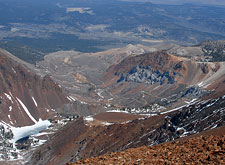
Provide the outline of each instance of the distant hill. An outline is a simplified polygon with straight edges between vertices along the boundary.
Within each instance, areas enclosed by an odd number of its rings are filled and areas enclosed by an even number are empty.
[[[207,40],[223,40],[225,37],[225,29],[224,27],[225,11],[223,7],[210,5],[188,4],[173,5],[169,4],[163,5],[146,2],[136,2],[118,1],[114,0],[109,2],[105,0],[95,0],[89,1],[78,0],[74,1],[70,0],[66,1],[50,0],[33,2],[25,0],[9,0],[0,0],[0,9],[4,16],[0,16],[0,46],[20,58],[28,62],[34,63],[43,59],[43,56],[49,53],[64,50],[76,50],[82,52],[96,52],[118,47],[122,47],[128,44],[136,44],[153,45],[159,43],[174,43],[182,45],[194,45]]]

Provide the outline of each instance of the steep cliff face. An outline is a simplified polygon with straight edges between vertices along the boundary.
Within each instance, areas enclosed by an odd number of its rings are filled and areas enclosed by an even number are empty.
[[[26,66],[22,64],[11,56],[10,57],[5,53],[1,51],[0,56],[0,114],[1,112],[0,120],[14,126],[21,126],[34,124],[36,122],[40,119],[47,119],[51,117],[55,114],[55,109],[60,108],[63,104],[70,103],[66,96],[62,91],[60,87],[52,80],[50,76],[44,76],[43,78],[31,72]]]

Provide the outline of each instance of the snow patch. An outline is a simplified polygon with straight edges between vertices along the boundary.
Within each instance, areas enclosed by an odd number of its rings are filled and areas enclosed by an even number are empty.
[[[126,121],[121,123],[121,124],[125,124],[130,123],[134,120],[130,120]]]
[[[35,99],[34,98],[33,96],[32,99],[36,107],[37,107],[37,103]]]
[[[173,109],[165,112],[161,112],[160,114],[164,114],[176,111],[181,109],[185,107],[189,107],[189,106],[194,104],[198,102],[198,100],[196,99],[194,99],[189,102],[185,101],[187,104]]]
[[[115,123],[104,122],[100,123],[105,126],[113,125]]]
[[[183,101],[188,104],[189,104],[194,102],[198,99],[194,98],[196,99],[192,99],[189,103],[188,101]]]
[[[19,102],[23,108],[26,113],[29,117],[34,123],[38,123],[37,122],[33,116],[32,116],[27,108],[19,98],[16,98]]]
[[[12,127],[11,125],[11,130],[12,130],[14,137],[13,135],[13,139],[9,140],[12,142],[10,143],[14,143],[18,140],[25,137],[36,134],[43,130],[47,129],[51,124],[48,120],[46,120],[42,121],[41,118],[38,122],[33,125],[29,126],[19,127]]]
[[[6,93],[4,93],[7,98],[12,102],[10,103],[13,103],[12,98],[11,96]]]
[[[214,125],[211,129],[217,128],[218,125],[216,125],[218,124]]]
[[[197,84],[198,86],[199,87],[206,88],[210,85],[212,84],[210,83],[206,84],[205,82],[201,82]]]
[[[152,90],[155,90],[159,88],[160,86],[161,85],[157,86]],[[143,92],[144,92],[144,91],[143,90]]]
[[[68,96],[67,95],[67,99],[71,102],[74,101]]]
[[[105,112],[113,112],[124,113],[128,113],[130,112],[119,110],[110,110]]]
[[[146,136],[151,134],[152,133],[156,131],[155,129],[151,131],[142,135],[140,138],[141,139]]]
[[[99,89],[95,90],[95,91],[99,97],[103,99],[105,97],[101,94],[104,92],[102,89]]]
[[[133,143],[134,142],[131,142],[127,144],[126,147],[127,147]]]
[[[13,67],[12,69],[14,73],[17,73],[15,69]]]
[[[11,113],[12,109],[12,106],[9,106],[9,110]]]
[[[182,130],[186,130],[182,127],[179,127],[178,126],[177,131]]]
[[[94,120],[92,116],[87,116],[83,118],[85,119],[83,120],[90,122],[92,122]]]
[[[83,101],[80,101],[81,104],[89,104]]]
[[[209,107],[215,104],[217,102],[213,102],[213,103],[207,105],[206,107]]]
[[[68,97],[73,101],[76,101],[76,99],[71,96]]]
[[[13,125],[13,123],[11,119],[11,117],[12,116],[8,115],[9,121],[10,119],[10,124]]]
[[[71,96],[67,96],[67,99],[71,102],[75,102],[77,100]]]
[[[204,86],[204,82],[201,82],[197,84],[199,87],[203,87]]]
[[[165,112],[161,112],[160,114],[164,114],[176,111],[184,107],[186,107],[186,105],[176,108],[173,109]]]
[[[45,135],[53,134],[55,132],[43,132],[36,134],[32,135],[32,137],[37,137]]]
[[[9,134],[9,136],[3,136],[3,140],[2,138],[0,143],[4,145],[0,145],[0,161],[8,161],[9,165],[10,163],[10,161],[15,161],[22,160],[20,161],[24,162],[24,152],[22,152],[16,148],[16,142],[20,139],[30,136],[33,139],[31,144],[32,150],[36,147],[39,146],[45,142],[47,141],[45,140],[41,140],[36,138],[35,134],[39,133],[40,131],[45,129],[49,127],[50,126],[50,122],[46,120],[44,121],[43,122],[40,118],[38,122],[38,123],[35,124],[30,126],[18,127],[14,127],[9,124],[5,123],[4,121],[0,121],[0,126],[4,128],[5,129],[0,129],[0,131],[4,130],[5,133]],[[46,134],[49,134],[53,132],[51,132],[46,132]],[[44,133],[40,133],[39,136],[42,135],[44,135]],[[7,116],[10,118],[10,115]]]
[[[144,117],[140,117],[142,118],[138,118],[138,120],[145,120],[147,118]],[[153,114],[153,116],[154,116],[154,115]]]
[[[109,135],[110,136],[114,135],[113,134],[113,133]]]

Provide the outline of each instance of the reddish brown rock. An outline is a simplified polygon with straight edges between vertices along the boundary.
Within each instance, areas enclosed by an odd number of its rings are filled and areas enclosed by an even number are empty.
[[[19,126],[30,125],[34,123],[26,112],[22,104],[24,104],[33,118],[38,121],[40,119],[47,119],[54,116],[56,112],[53,112],[53,109],[60,108],[63,104],[70,103],[66,96],[62,91],[60,87],[52,80],[50,76],[44,76],[43,78],[35,74],[18,59],[10,54],[6,52],[1,50],[0,53],[0,112],[1,114],[0,119],[14,126]]]

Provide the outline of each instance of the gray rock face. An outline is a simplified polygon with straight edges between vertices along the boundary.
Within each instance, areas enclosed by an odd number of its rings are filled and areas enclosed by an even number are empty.
[[[161,72],[160,71],[151,69],[151,67],[149,66],[144,67],[144,66],[139,65],[134,67],[129,71],[129,72],[125,74],[123,73],[120,78],[117,82],[119,82],[117,83],[125,81],[128,82],[136,82],[140,83],[144,82],[148,84],[151,84],[160,83],[160,85],[165,84],[163,83],[172,84],[177,80],[175,80],[175,76],[183,76],[179,73],[177,72],[173,72],[172,75],[169,71]]]
[[[13,134],[11,130],[10,129],[6,127],[1,124],[0,125],[0,160],[9,160],[13,158],[13,159],[17,159],[17,155],[18,156],[13,147],[13,145],[9,140],[13,138]]]
[[[206,41],[201,44],[202,51],[203,51],[205,56],[207,57],[209,61],[225,61],[225,40],[220,40],[216,41]]]
[[[13,134],[11,130],[10,129],[6,129],[3,125],[0,125],[0,139],[8,139],[8,140],[13,138]]]

